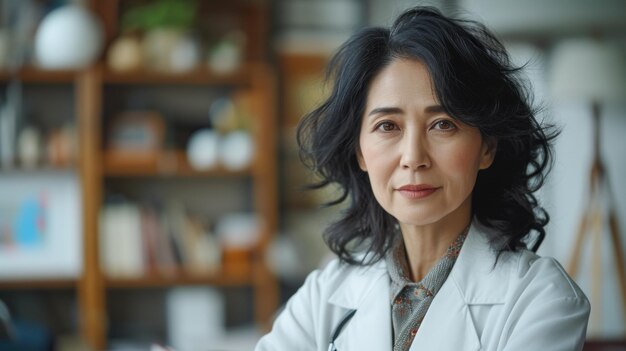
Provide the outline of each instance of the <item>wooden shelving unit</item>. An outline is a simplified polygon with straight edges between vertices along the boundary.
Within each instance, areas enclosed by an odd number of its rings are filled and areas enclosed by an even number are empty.
[[[165,276],[152,276],[150,275],[138,278],[107,278],[105,282],[107,288],[112,289],[147,288],[157,288],[195,285],[216,286],[222,287],[227,286],[250,286],[253,282],[249,274],[236,276],[232,274],[228,275],[224,274],[200,275],[185,274],[187,275]]]
[[[91,264],[87,263],[83,283],[85,312],[93,315],[82,317],[86,321],[91,321],[93,325],[85,327],[84,333],[92,345],[104,346],[104,327],[96,311],[107,310],[103,303],[108,289],[138,289],[161,288],[191,285],[200,285],[224,287],[247,286],[254,289],[255,318],[259,325],[267,328],[278,303],[278,290],[276,279],[270,272],[263,259],[264,251],[277,226],[277,206],[276,161],[274,121],[275,112],[274,101],[275,81],[270,67],[259,63],[249,65],[245,70],[230,78],[221,80],[209,75],[195,77],[189,84],[202,84],[220,87],[224,84],[234,85],[255,95],[253,101],[255,111],[262,111],[254,136],[256,155],[252,167],[238,171],[229,171],[220,166],[206,171],[197,171],[190,166],[182,149],[166,151],[147,158],[125,160],[98,148],[86,147],[82,159],[88,168],[82,172],[98,172],[90,180],[102,184],[104,179],[115,178],[151,177],[168,178],[216,178],[251,177],[254,190],[254,209],[265,219],[266,229],[259,244],[249,255],[250,259],[247,270],[224,267],[221,271],[208,275],[179,274],[174,277],[151,275],[135,278],[105,278],[95,259],[98,255],[94,248],[97,234],[91,233],[91,239],[86,240],[85,255],[91,257]],[[183,84],[184,78],[168,75],[150,76],[147,72],[125,78],[124,84]],[[85,74],[83,84],[96,84],[87,77],[103,77],[98,86],[90,88],[101,93],[102,85],[121,82],[106,76],[99,68]],[[93,208],[98,208],[102,194],[99,189],[97,194],[93,194],[85,200],[91,203]],[[101,143],[94,133],[100,133],[100,129],[92,126],[89,131],[83,131],[83,136],[91,135],[98,141],[90,140],[89,143]],[[96,113],[94,107],[101,105],[101,100],[84,106],[85,111]],[[85,223],[85,231],[97,231],[92,221]],[[94,214],[86,214],[85,218],[95,218]],[[101,95],[94,95],[98,100]]]
[[[78,281],[75,279],[38,279],[36,280],[20,280],[0,281],[0,290],[28,290],[51,289],[76,289]]]
[[[21,167],[13,168],[0,168],[0,176],[4,174],[14,174],[18,175],[23,174],[44,174],[65,173],[74,171],[77,167],[70,165],[61,167],[57,166],[40,166],[33,168],[25,168]]]
[[[49,84],[69,84],[73,83],[78,73],[77,71],[67,70],[60,71],[56,70],[44,70],[31,66],[27,66],[14,73],[4,71],[0,71],[0,81],[8,81],[15,78],[24,83]]]
[[[237,70],[229,73],[217,74],[212,72],[205,68],[193,70],[188,72],[180,73],[161,73],[146,71],[141,71],[118,73],[106,70],[104,71],[103,82],[107,84],[141,85],[156,84],[168,84],[175,85],[179,84],[186,85],[209,85],[232,86],[241,86],[249,84],[249,80],[251,69],[251,65],[245,65]]]
[[[163,288],[187,285],[200,285],[224,287],[241,286],[252,287],[254,292],[255,319],[262,328],[268,328],[271,317],[278,305],[278,288],[276,279],[270,272],[263,258],[265,249],[277,227],[277,202],[275,134],[275,86],[274,75],[270,67],[261,63],[253,63],[233,76],[217,78],[210,74],[200,75],[187,82],[187,75],[154,75],[144,72],[130,75],[124,78],[105,71],[100,65],[81,73],[78,79],[77,92],[77,107],[80,112],[81,163],[85,208],[84,212],[85,252],[84,276],[79,283],[79,295],[83,324],[83,335],[97,350],[106,346],[104,318],[106,314],[106,293],[112,289],[132,289]],[[181,178],[187,177],[212,179],[216,178],[251,177],[254,190],[254,209],[265,220],[265,231],[260,242],[250,255],[249,272],[226,267],[212,275],[199,275],[183,274],[173,277],[152,275],[136,278],[109,278],[104,275],[99,264],[97,216],[102,202],[104,180],[112,178],[132,178],[136,177]],[[243,89],[254,96],[252,102],[255,111],[261,111],[254,136],[256,157],[250,168],[238,171],[229,171],[220,166],[206,171],[194,170],[189,164],[182,150],[164,151],[151,157],[139,159],[125,159],[109,153],[101,147],[101,110],[104,85],[112,84],[152,85],[157,84],[187,84],[195,85],[201,84],[218,88],[228,85]]]
[[[110,177],[244,177],[253,175],[253,170],[249,168],[241,170],[233,171],[226,169],[222,166],[217,166],[207,170],[195,170],[189,163],[183,150],[169,150],[161,153],[144,157],[127,157],[105,152],[103,158],[103,172],[105,176]]]
[[[225,287],[252,287],[255,322],[266,330],[278,305],[278,285],[276,279],[269,270],[264,259],[265,250],[276,230],[278,221],[276,153],[276,90],[275,71],[263,59],[266,48],[268,6],[265,1],[238,0],[220,5],[213,3],[207,5],[210,10],[242,11],[246,20],[246,31],[254,35],[247,48],[249,52],[246,64],[236,71],[226,74],[215,74],[204,68],[180,74],[159,74],[147,71],[116,73],[108,70],[102,62],[80,71],[46,71],[31,67],[24,68],[16,73],[0,72],[0,81],[6,82],[17,79],[24,84],[68,84],[73,86],[74,93],[76,130],[79,148],[77,164],[71,169],[79,173],[82,207],[83,261],[82,276],[77,279],[57,279],[38,281],[0,281],[0,289],[77,289],[79,332],[91,349],[104,350],[107,346],[107,294],[112,290],[165,288],[190,285]],[[225,267],[211,274],[180,273],[175,276],[149,275],[133,278],[115,278],[105,276],[100,261],[99,234],[99,214],[103,205],[106,192],[106,180],[111,179],[120,180],[143,177],[170,179],[181,178],[205,179],[210,182],[217,178],[249,178],[253,191],[251,208],[265,221],[260,243],[249,254],[245,269]],[[120,86],[187,86],[244,91],[251,97],[250,102],[258,120],[254,129],[255,157],[252,166],[239,171],[230,171],[220,167],[204,171],[193,170],[182,150],[163,151],[153,157],[141,160],[125,160],[107,152],[103,146],[104,104],[106,88]],[[103,19],[108,43],[114,34],[120,0],[90,0],[89,4]]]

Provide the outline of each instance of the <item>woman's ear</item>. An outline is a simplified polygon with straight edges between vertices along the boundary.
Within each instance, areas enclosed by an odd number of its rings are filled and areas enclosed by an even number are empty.
[[[367,168],[363,158],[362,153],[360,149],[360,147],[358,147],[356,151],[356,155],[359,166],[362,171],[367,172]]]
[[[484,139],[483,144],[481,150],[481,158],[479,167],[481,170],[489,168],[492,164],[494,160],[497,149],[497,142],[496,138],[492,137],[488,137]]]

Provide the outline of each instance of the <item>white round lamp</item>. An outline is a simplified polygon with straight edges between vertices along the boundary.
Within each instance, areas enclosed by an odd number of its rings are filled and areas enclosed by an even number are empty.
[[[623,101],[626,97],[626,59],[619,47],[598,41],[587,39],[566,40],[556,46],[552,54],[550,82],[552,97],[558,100],[580,101],[607,103]]]
[[[96,60],[101,51],[103,44],[103,32],[101,22],[81,5],[66,5],[52,11],[46,16],[38,27],[35,38],[35,55],[37,65],[45,69],[80,69],[86,67]]]
[[[226,169],[233,171],[241,170],[249,166],[252,161],[254,152],[254,144],[249,133],[244,131],[236,131],[226,134],[222,139],[220,150],[221,162]]]
[[[187,157],[190,164],[195,170],[203,171],[208,170],[215,166],[218,161],[219,155],[219,149],[220,137],[218,133],[210,129],[202,129],[193,133],[187,145]]]

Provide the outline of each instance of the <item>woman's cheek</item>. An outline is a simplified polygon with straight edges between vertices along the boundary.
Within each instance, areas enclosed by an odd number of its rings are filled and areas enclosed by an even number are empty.
[[[444,150],[440,155],[440,159],[443,160],[450,170],[458,174],[470,174],[478,171],[480,163],[480,146],[473,143],[456,143],[446,150]]]

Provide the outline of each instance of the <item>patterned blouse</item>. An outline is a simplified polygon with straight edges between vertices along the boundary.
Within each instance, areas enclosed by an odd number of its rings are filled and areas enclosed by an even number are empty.
[[[420,282],[416,283],[410,280],[410,270],[403,240],[400,235],[386,258],[387,268],[391,281],[390,290],[391,294],[393,337],[393,351],[405,351],[409,349],[425,315],[433,299],[447,278],[459,254],[468,232],[469,227],[462,232],[448,248],[446,254],[437,262]]]

